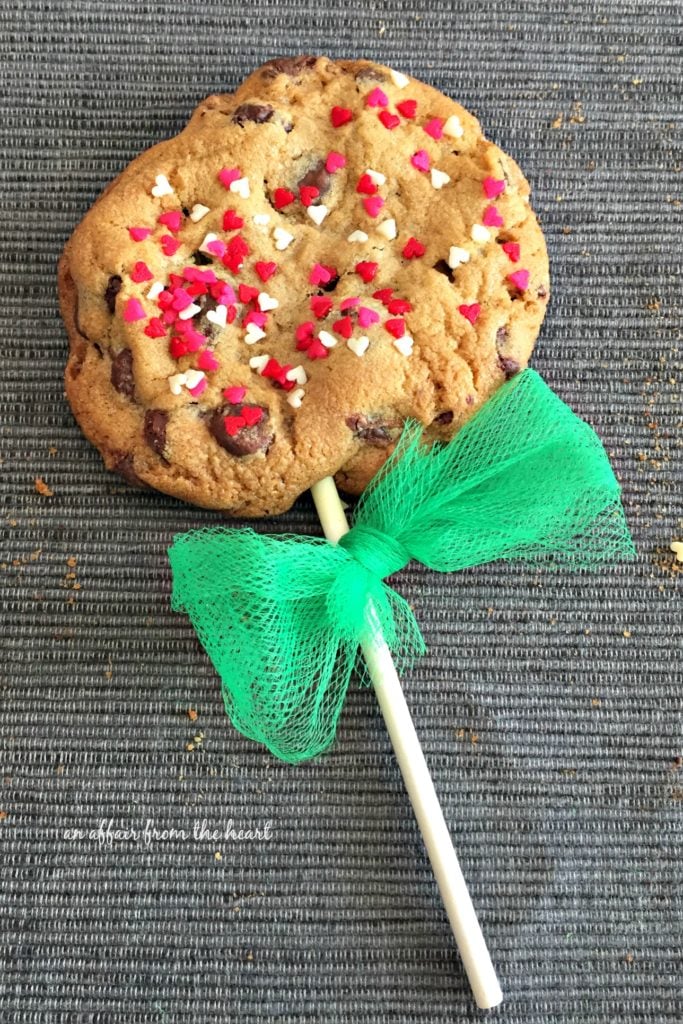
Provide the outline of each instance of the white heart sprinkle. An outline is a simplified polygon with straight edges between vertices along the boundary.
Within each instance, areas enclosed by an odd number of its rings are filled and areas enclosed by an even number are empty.
[[[359,357],[363,356],[368,348],[369,344],[369,338],[365,335],[360,337],[353,337],[347,340],[347,347]]]
[[[157,298],[165,288],[161,282],[154,282],[150,288],[147,294],[147,298],[153,300]]]
[[[390,75],[393,82],[397,87],[401,89],[408,85],[409,79],[406,75],[396,70],[390,69]]]
[[[292,391],[287,398],[287,402],[294,408],[300,408],[304,397],[305,393],[303,388],[299,388]]]
[[[436,168],[431,168],[431,182],[433,187],[438,190],[450,182],[451,178],[448,174]]]
[[[484,243],[490,240],[491,234],[489,230],[484,225],[478,224],[473,224],[471,231],[471,237],[473,241],[480,243]]]
[[[270,215],[263,213],[253,215],[253,223],[260,226],[264,226],[268,224],[270,220]]]
[[[367,175],[375,185],[380,186],[386,184],[386,176],[380,172],[378,172],[372,169],[367,169],[366,172]]]
[[[229,187],[230,191],[245,199],[250,198],[250,187],[248,178],[244,177],[235,180],[231,182]]]
[[[253,344],[263,339],[267,334],[255,323],[251,322],[247,326],[244,340],[248,344]]]
[[[366,233],[360,230],[354,230],[347,238],[347,242],[355,242],[364,243],[368,241],[369,237]]]
[[[172,394],[177,396],[182,393],[182,387],[186,382],[186,373],[179,373],[169,377],[168,380],[169,387]]]
[[[205,372],[194,369],[190,369],[185,372],[185,386],[190,390],[191,390],[198,386],[205,377]]]
[[[161,174],[156,176],[155,183],[151,190],[151,195],[158,198],[167,195],[173,194],[174,191],[165,175]]]
[[[225,327],[227,323],[227,306],[223,304],[218,304],[214,310],[208,310],[206,314],[207,321],[220,327]]]
[[[329,349],[334,347],[337,343],[337,338],[325,330],[321,330],[319,333],[318,338],[325,347]]]
[[[460,138],[464,134],[464,130],[458,115],[451,115],[446,121],[443,126],[443,134],[453,138]]]
[[[404,335],[403,337],[394,339],[393,343],[395,348],[402,354],[407,357],[411,355],[413,350],[413,338],[409,335]]]
[[[266,292],[260,292],[257,299],[259,309],[263,312],[278,308],[279,304],[278,300]]]
[[[391,218],[386,220],[379,224],[377,230],[381,234],[389,240],[394,240],[397,236],[397,227],[395,219]]]
[[[286,379],[289,381],[293,381],[301,385],[306,384],[308,379],[305,369],[302,365],[297,365],[286,373]]]
[[[309,206],[307,210],[309,217],[319,226],[328,214],[330,210],[323,204],[316,206]]]
[[[201,311],[201,307],[197,304],[192,303],[184,309],[178,313],[178,318],[181,320],[189,320],[194,316]]]
[[[294,239],[294,236],[289,233],[281,227],[276,227],[273,231],[273,236],[275,240],[275,248],[280,251],[282,251],[288,247]]]
[[[460,265],[469,261],[470,259],[470,252],[463,248],[456,246],[451,246],[449,250],[449,254],[447,262],[450,269],[455,269]]]
[[[202,204],[195,204],[190,213],[190,219],[195,223],[199,221],[210,212],[210,208]]]
[[[218,240],[218,236],[214,233],[207,233],[207,234],[202,242],[199,247],[200,251],[208,252],[207,248],[206,248],[208,244],[214,242]]]
[[[270,355],[264,354],[250,358],[249,363],[250,367],[260,373],[271,359]]]

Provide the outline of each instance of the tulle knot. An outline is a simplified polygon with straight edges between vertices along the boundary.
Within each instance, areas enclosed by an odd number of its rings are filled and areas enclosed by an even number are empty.
[[[359,523],[340,539],[339,544],[343,548],[373,576],[379,579],[383,579],[402,569],[411,559],[410,554],[399,540],[370,525]]]

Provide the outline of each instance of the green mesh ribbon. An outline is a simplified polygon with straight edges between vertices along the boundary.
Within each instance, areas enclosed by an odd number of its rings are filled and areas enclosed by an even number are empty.
[[[440,572],[450,572],[500,559],[519,559],[552,567],[584,568],[635,555],[622,510],[619,487],[598,436],[551,391],[536,373],[528,369],[507,382],[449,444],[426,446],[419,425],[407,424],[392,456],[372,481],[356,507],[351,531],[335,546],[324,540],[295,536],[263,536],[249,529],[208,528],[176,536],[169,552],[173,573],[172,608],[186,611],[221,678],[226,709],[237,729],[292,764],[317,755],[331,744],[352,672],[359,665],[359,640],[368,636],[368,601],[374,606],[374,618],[400,669],[426,649],[408,602],[382,581],[414,559]]]

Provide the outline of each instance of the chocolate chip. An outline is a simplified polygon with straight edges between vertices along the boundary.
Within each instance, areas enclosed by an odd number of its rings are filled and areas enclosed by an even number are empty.
[[[227,404],[215,410],[209,420],[209,430],[219,445],[231,454],[237,457],[241,457],[261,452],[267,453],[274,439],[274,433],[268,427],[269,416],[268,411],[264,407],[247,404],[243,405]],[[224,418],[229,415],[238,416],[243,408],[261,408],[263,412],[263,417],[256,425],[243,427],[233,436],[229,435],[225,429]]]
[[[193,262],[197,265],[203,266],[211,264],[213,262],[210,256],[198,250],[196,250],[192,255]]]
[[[292,78],[297,77],[304,71],[309,70],[316,64],[317,57],[310,55],[303,55],[296,57],[288,57],[278,58],[270,61],[265,64],[262,70],[263,77],[268,78],[275,78],[279,74],[285,74]]]
[[[115,390],[127,397],[132,399],[134,392],[133,359],[131,349],[125,348],[118,353],[112,360],[110,380]]]
[[[443,412],[436,416],[433,422],[442,425],[447,425],[451,423],[454,418],[454,414],[452,410],[448,410]]]
[[[509,330],[508,326],[504,325],[499,327],[496,333],[496,345],[498,349],[502,348],[506,346],[509,340]]]
[[[104,294],[104,298],[109,311],[113,316],[115,309],[116,298],[122,286],[122,278],[118,275],[111,275],[108,281],[107,287]]]
[[[540,285],[537,290],[536,294],[538,298],[546,298],[548,293],[544,285]]]
[[[346,417],[346,424],[356,437],[374,447],[381,448],[387,447],[393,440],[390,430],[390,425],[378,417],[372,417],[358,413]]]
[[[499,354],[498,357],[498,362],[501,369],[505,375],[506,379],[509,379],[519,372],[520,368],[520,364],[514,358],[505,357]]]
[[[335,290],[340,279],[338,274],[330,279],[327,283],[320,285],[321,290],[325,292],[331,292]]]
[[[215,325],[207,319],[207,312],[214,311],[217,307],[217,302],[208,292],[203,295],[195,297],[195,303],[200,306],[200,311],[193,319],[193,327],[209,339],[213,337]]]
[[[433,269],[447,277],[452,283],[454,280],[454,273],[452,269],[445,260],[441,259],[437,263],[433,265]]]
[[[166,429],[169,417],[167,412],[157,409],[150,409],[145,414],[143,432],[144,438],[149,447],[159,455],[163,457],[166,445]]]
[[[130,453],[121,456],[114,466],[113,469],[131,485],[140,488],[147,489],[147,484],[135,473],[133,457]]]
[[[355,74],[355,80],[359,82],[371,81],[374,82],[387,82],[387,75],[377,67],[373,65],[368,65],[358,70]]]
[[[241,104],[233,113],[232,118],[233,122],[241,126],[248,122],[252,122],[258,124],[262,124],[267,122],[272,118],[274,111],[271,106],[258,104],[248,104]]]
[[[331,176],[326,168],[324,159],[320,159],[298,182],[298,189],[305,186],[318,188],[319,194],[315,201],[316,202],[326,194],[329,189],[331,181]]]

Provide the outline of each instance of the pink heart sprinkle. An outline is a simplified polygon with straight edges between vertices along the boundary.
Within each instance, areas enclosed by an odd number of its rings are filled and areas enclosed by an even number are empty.
[[[370,92],[366,98],[366,105],[369,107],[375,107],[379,106],[383,107],[387,107],[389,102],[388,97],[384,91],[378,87],[376,87]]]
[[[180,246],[181,244],[180,240],[174,238],[170,235],[163,235],[161,239],[161,244],[164,254],[168,256],[173,256]]]
[[[336,151],[331,151],[328,155],[325,166],[328,173],[333,173],[346,165],[346,158],[340,153]]]
[[[441,139],[443,135],[443,127],[444,123],[441,119],[435,118],[430,120],[423,126],[423,130],[434,139],[437,140]]]
[[[378,322],[380,318],[379,314],[375,311],[366,307],[359,307],[358,312],[358,322],[360,327],[367,327]]]
[[[130,276],[134,282],[139,283],[153,279],[153,274],[142,260],[135,263],[135,264]]]
[[[242,321],[242,326],[246,327],[249,323],[253,323],[260,328],[264,328],[267,322],[267,314],[259,310],[250,310]]]
[[[507,279],[517,288],[521,291],[526,290],[529,284],[530,272],[525,269],[521,269],[508,275]]]
[[[141,304],[138,299],[132,297],[127,300],[123,312],[123,317],[126,322],[133,322],[145,318],[146,314]]]
[[[476,322],[480,312],[480,305],[476,303],[468,304],[459,305],[458,309],[462,316],[472,324]]]
[[[309,277],[309,282],[314,285],[325,284],[329,282],[332,276],[326,268],[319,263],[315,263],[312,268]]]
[[[226,243],[219,239],[215,239],[207,243],[205,247],[208,252],[220,258],[224,256],[227,248]]]
[[[411,158],[411,164],[421,172],[425,172],[429,171],[430,165],[430,158],[428,153],[424,150],[418,150]]]
[[[196,368],[205,371],[214,371],[219,369],[219,363],[215,357],[214,353],[209,349],[204,349],[200,351],[195,364]]]
[[[173,296],[172,308],[178,311],[182,311],[192,304],[192,297],[184,288],[177,288],[173,290]]]
[[[363,199],[363,204],[368,215],[373,218],[377,216],[384,204],[384,199],[379,196],[371,196]]]
[[[242,177],[241,172],[239,168],[222,168],[218,174],[218,178],[227,190],[231,183]]]
[[[485,196],[489,199],[494,199],[505,191],[506,183],[504,179],[495,179],[491,177],[486,177],[482,183]]]
[[[482,221],[483,225],[488,226],[503,226],[504,222],[502,217],[495,206],[491,205],[484,210]]]
[[[340,310],[345,311],[358,305],[360,301],[360,297],[352,297],[345,298],[340,304]]]
[[[151,233],[151,229],[144,227],[128,227],[129,234],[132,240],[138,242],[145,240]]]
[[[237,404],[241,403],[245,396],[247,391],[246,387],[238,386],[232,386],[223,390],[223,397],[231,404]]]
[[[520,244],[516,242],[511,241],[503,244],[502,249],[507,255],[511,262],[515,263],[519,261],[521,250]]]
[[[170,231],[175,232],[179,231],[182,220],[182,214],[180,210],[173,210],[171,211],[167,211],[161,214],[157,222],[167,227]]]
[[[194,397],[199,397],[203,393],[206,388],[208,384],[207,378],[204,376],[194,388],[188,388],[189,393]]]

